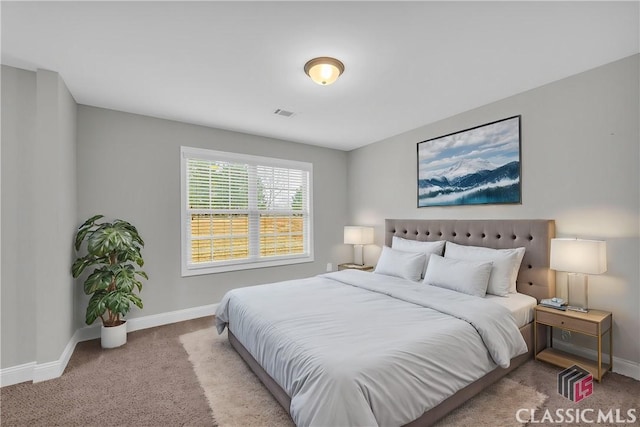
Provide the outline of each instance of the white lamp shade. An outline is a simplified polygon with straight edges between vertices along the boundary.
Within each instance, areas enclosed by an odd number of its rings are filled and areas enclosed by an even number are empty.
[[[352,244],[359,245],[372,244],[374,241],[374,230],[372,227],[354,226],[344,226],[344,244]]]
[[[606,263],[606,241],[574,239],[551,239],[550,268],[555,270],[573,273],[594,274],[600,274],[606,272],[607,268]]]

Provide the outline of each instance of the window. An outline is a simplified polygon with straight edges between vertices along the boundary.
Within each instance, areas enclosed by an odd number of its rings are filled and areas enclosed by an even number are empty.
[[[185,276],[313,261],[311,200],[312,178],[312,164],[286,160],[185,147],[181,147],[182,201],[182,275]]]

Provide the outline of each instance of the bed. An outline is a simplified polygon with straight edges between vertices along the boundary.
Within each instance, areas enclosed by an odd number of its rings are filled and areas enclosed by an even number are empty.
[[[555,295],[554,273],[549,269],[549,245],[555,231],[554,222],[549,220],[399,220],[387,219],[385,223],[385,246],[391,246],[393,238],[430,242],[445,240],[460,245],[505,249],[522,247],[526,248],[517,276],[516,284],[519,297],[500,297],[502,304],[430,286],[420,286],[406,280],[357,271],[348,271],[294,281],[236,289],[225,296],[215,318],[220,333],[226,326],[231,344],[298,425],[326,425],[333,424],[429,426],[476,394],[533,356],[532,297],[538,300]],[[510,314],[498,322],[489,318],[492,311]],[[464,355],[464,360],[454,360],[457,353]],[[285,305],[271,304],[275,300],[282,300]],[[423,330],[429,330],[429,336],[423,336]],[[371,311],[359,311],[362,306]],[[541,347],[546,339],[539,339]],[[500,326],[512,322],[513,326]]]

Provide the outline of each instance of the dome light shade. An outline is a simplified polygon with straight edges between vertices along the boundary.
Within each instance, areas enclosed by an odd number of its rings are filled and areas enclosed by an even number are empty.
[[[318,57],[320,58],[315,58],[307,62],[304,67],[305,73],[316,83],[322,85],[329,85],[336,81],[340,75],[344,72],[344,64],[340,61],[334,58],[328,57]]]

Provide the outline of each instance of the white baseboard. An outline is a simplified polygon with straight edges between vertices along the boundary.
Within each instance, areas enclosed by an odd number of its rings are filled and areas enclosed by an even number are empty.
[[[211,305],[200,306],[196,307],[140,317],[127,320],[127,332],[131,332],[188,320],[214,315],[219,304],[209,304]],[[88,326],[81,328],[76,331],[78,335],[78,342],[100,338],[101,327],[98,323],[97,325]]]
[[[11,385],[32,380],[33,376],[33,372],[36,365],[36,361],[27,363],[6,368],[0,370],[0,386],[5,387],[3,386]]]
[[[85,326],[81,328],[76,330],[76,333],[78,340],[77,342],[81,342],[90,340],[100,338],[101,332],[101,324],[95,324],[90,326]]]
[[[78,342],[100,338],[100,325],[94,325],[81,328],[76,331],[68,343],[59,359],[54,361],[42,363],[31,362],[11,367],[0,369],[0,386],[7,386],[28,381],[39,382],[60,377],[64,371]],[[203,306],[135,318],[127,320],[127,331],[130,332],[198,318],[214,315],[219,304],[212,304]]]
[[[640,380],[640,363],[617,357],[614,354],[613,361],[613,372],[639,380]],[[586,348],[574,345],[570,343],[555,339],[553,340],[553,346],[559,350],[567,352],[593,360],[597,360],[597,354],[596,350]],[[607,353],[602,356],[604,361],[608,364],[609,358],[609,354]]]
[[[219,304],[211,304],[197,307],[140,317],[131,319],[127,321],[127,331],[130,332],[184,321],[214,315]]]
[[[55,361],[38,364],[34,367],[33,376],[33,383],[40,382],[59,377],[62,375],[73,353],[78,342],[83,341],[81,332],[80,331],[87,328],[82,328],[75,331],[75,333],[67,344],[62,354],[59,359]],[[99,334],[99,326],[97,329]]]

